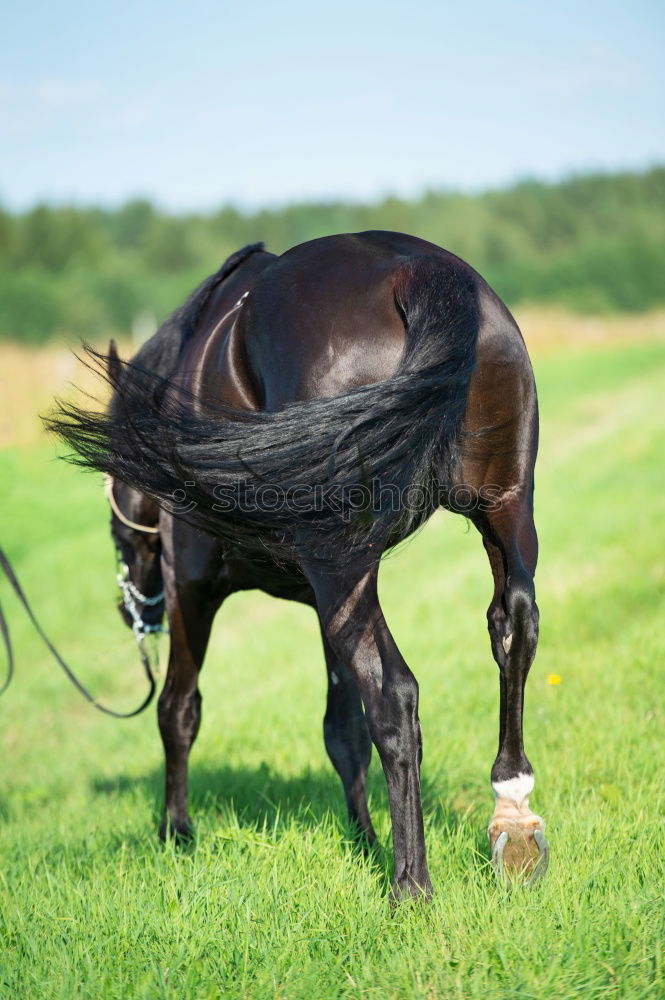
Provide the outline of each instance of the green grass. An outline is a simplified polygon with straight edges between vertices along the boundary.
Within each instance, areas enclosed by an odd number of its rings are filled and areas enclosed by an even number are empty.
[[[153,712],[127,723],[103,718],[81,700],[40,645],[6,585],[1,586],[19,658],[16,681],[0,704],[0,994],[13,997],[326,998],[654,998],[665,996],[664,824],[665,780],[663,773],[665,569],[665,350],[653,344],[560,354],[537,364],[543,427],[536,496],[541,555],[537,584],[541,618],[541,645],[527,688],[526,745],[537,775],[532,807],[546,818],[553,855],[549,878],[535,890],[508,893],[495,884],[488,862],[485,829],[493,807],[488,775],[498,740],[498,683],[483,620],[492,582],[479,538],[460,518],[438,517],[382,569],[382,597],[388,620],[420,683],[424,740],[423,793],[430,867],[437,894],[431,906],[402,906],[392,915],[386,891],[390,873],[389,817],[382,773],[374,755],[369,798],[384,852],[371,864],[351,849],[339,784],[323,749],[324,667],[313,613],[257,594],[232,597],[219,614],[202,680],[205,719],[192,758],[192,808],[199,840],[189,853],[159,846],[156,836],[162,793],[162,753]],[[2,453],[2,540],[46,628],[92,689],[117,707],[131,707],[144,691],[130,637],[114,610],[113,559],[100,480],[54,462],[48,445]],[[562,675],[559,687],[546,683],[550,672]]]

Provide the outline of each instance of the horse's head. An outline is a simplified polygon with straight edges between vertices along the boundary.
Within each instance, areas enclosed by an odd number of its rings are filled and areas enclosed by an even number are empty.
[[[111,532],[117,553],[118,583],[122,593],[119,611],[126,624],[133,629],[138,638],[145,633],[159,631],[164,611],[164,600],[160,560],[161,554],[161,543],[159,531],[159,508],[154,502],[137,490],[107,475],[105,481],[105,493],[111,509]],[[117,389],[123,378],[123,365],[118,355],[115,342],[111,339],[107,358],[108,380],[113,388]]]
[[[160,559],[161,555],[161,544],[158,525],[159,509],[155,503],[133,488],[107,477],[105,488],[111,509],[111,533],[117,551],[118,567],[118,581],[123,598],[119,605],[119,610],[124,621],[138,632],[146,633],[159,630],[164,611],[164,599]]]

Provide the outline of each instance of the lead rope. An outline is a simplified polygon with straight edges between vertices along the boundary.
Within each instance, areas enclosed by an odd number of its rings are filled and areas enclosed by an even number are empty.
[[[0,546],[0,565],[35,629],[70,681],[85,698],[89,702],[100,711],[115,718],[130,718],[136,716],[145,710],[153,700],[156,690],[156,682],[149,659],[144,647],[144,637],[146,632],[163,631],[161,626],[143,626],[140,635],[134,618],[133,630],[136,638],[142,664],[149,683],[149,692],[139,707],[128,713],[118,712],[99,703],[83,684],[78,679],[59,653],[38,622],[3,549]],[[0,604],[0,630],[7,653],[8,663],[6,678],[0,690],[0,695],[8,688],[14,673],[14,656],[7,622]],[[155,598],[145,600],[129,581],[125,581],[125,585],[129,584],[127,592],[131,595],[130,587],[135,593],[136,599],[146,603],[158,603]],[[138,616],[138,621],[143,623],[132,596],[132,603]],[[126,589],[121,585],[124,594]]]

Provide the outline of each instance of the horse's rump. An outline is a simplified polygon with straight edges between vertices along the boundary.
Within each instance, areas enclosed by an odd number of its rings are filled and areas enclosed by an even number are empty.
[[[323,240],[299,247],[296,258],[303,323],[295,312],[285,329],[271,316],[265,288],[281,277],[289,281],[289,253],[264,269],[242,310],[248,366],[264,385],[274,369],[272,397],[279,409],[239,410],[218,399],[174,388],[179,365],[168,376],[145,366],[146,351],[111,379],[115,398],[107,414],[96,414],[65,403],[47,423],[75,452],[74,462],[109,473],[155,499],[161,505],[233,545],[266,546],[282,558],[300,550],[324,559],[354,558],[369,546],[379,551],[408,534],[433,512],[457,465],[460,431],[475,354],[478,325],[478,277],[467,265],[429,245],[411,241],[421,252],[391,254],[384,248],[380,273],[389,276],[386,305],[404,326],[404,347],[394,375],[361,384],[351,370],[344,392],[305,399],[284,392],[279,373],[285,355],[303,352],[307,369],[306,345],[317,332],[311,318],[326,311],[308,308],[308,276],[316,302],[339,301],[348,295],[342,268],[325,275],[307,258],[308,246],[319,250]],[[354,329],[349,320],[339,334],[346,343],[376,344],[371,329]],[[181,324],[201,315],[200,303],[193,296]],[[345,238],[356,248],[363,236],[331,238],[343,256]],[[93,360],[105,371],[108,359],[92,351]],[[386,371],[385,358],[376,356],[376,372]],[[372,274],[364,282],[371,302]],[[177,312],[168,324],[171,331],[179,324]],[[369,242],[387,234],[366,234]],[[240,277],[242,261],[233,272]]]

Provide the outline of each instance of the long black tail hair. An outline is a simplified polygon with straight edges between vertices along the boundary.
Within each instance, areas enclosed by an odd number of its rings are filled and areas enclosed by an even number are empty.
[[[277,411],[241,411],[182,392],[156,363],[147,367],[145,354],[114,370],[105,355],[88,348],[90,362],[112,384],[113,400],[106,413],[93,412],[62,401],[45,422],[74,452],[66,457],[77,464],[109,474],[155,499],[165,509],[232,545],[269,550],[274,557],[289,558],[298,554],[338,563],[373,549],[376,553],[407,536],[435,510],[459,460],[461,426],[475,354],[478,325],[477,288],[473,273],[434,256],[417,258],[402,264],[395,286],[395,300],[407,330],[406,350],[397,374],[386,380],[356,388],[339,396],[291,404]],[[199,312],[196,292],[189,300],[189,314],[173,314],[169,329],[185,324],[193,311]],[[149,353],[153,357],[159,346],[159,332]],[[198,292],[210,294],[205,283]]]

